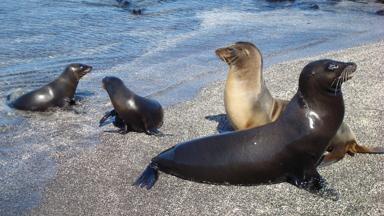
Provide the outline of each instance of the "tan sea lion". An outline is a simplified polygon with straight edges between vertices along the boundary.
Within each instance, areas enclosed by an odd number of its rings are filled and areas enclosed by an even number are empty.
[[[259,127],[205,137],[182,143],[174,146],[154,157],[142,174],[133,185],[150,189],[157,181],[159,171],[184,179],[203,183],[231,185],[254,185],[287,182],[314,193],[336,200],[338,196],[334,190],[327,188],[325,180],[321,177],[316,168],[329,144],[329,142],[336,133],[343,120],[344,114],[344,103],[341,88],[342,83],[351,78],[356,69],[356,64],[340,62],[329,60],[320,60],[307,64],[300,74],[298,91],[287,105],[285,110],[275,122]]]
[[[277,99],[273,98],[266,86],[263,78],[262,69],[263,64],[261,52],[254,44],[247,42],[238,42],[233,45],[216,50],[216,55],[228,64],[229,70],[225,86],[225,107],[227,115],[233,127],[237,130],[241,130],[264,125],[274,121],[278,118],[286,107],[289,101]],[[322,162],[321,166],[329,165],[342,159],[346,154],[353,155],[357,153],[384,154],[384,148],[378,147],[369,148],[364,146],[358,145],[355,135],[346,123],[342,123],[336,135],[332,140],[329,148]]]

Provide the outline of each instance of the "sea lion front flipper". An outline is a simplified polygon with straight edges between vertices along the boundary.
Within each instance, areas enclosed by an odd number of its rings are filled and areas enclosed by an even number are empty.
[[[153,129],[149,129],[144,132],[148,135],[152,135],[160,137],[169,136],[173,136],[170,134],[165,134],[157,129],[158,128],[151,128]]]
[[[71,98],[68,98],[67,103],[71,106],[76,105],[76,103],[75,99]]]
[[[60,107],[64,107],[76,105],[76,101],[72,98],[69,98],[67,97],[63,99],[60,103],[60,104],[57,105]]]
[[[66,97],[62,99],[56,101],[56,106],[60,107],[61,108],[68,108],[70,106],[75,104],[75,102],[72,102],[73,99]]]
[[[163,136],[164,136],[164,134],[156,128],[151,128],[153,129],[148,129],[144,132],[148,135]]]
[[[128,126],[123,126],[125,127],[118,129],[120,130],[107,130],[103,132],[114,133],[118,133],[124,135],[128,133],[129,132],[131,131],[128,129]]]
[[[339,198],[339,193],[334,189],[330,187],[329,186],[325,179],[316,171],[318,170],[313,170],[303,178],[300,178],[296,176],[292,176],[288,178],[287,182],[297,187],[305,190],[309,192],[320,196],[326,199],[330,199],[336,202]]]
[[[111,117],[113,117],[117,115],[117,113],[114,109],[110,111],[105,113],[105,114],[99,122],[99,127],[101,127],[106,125],[110,123],[112,122],[110,122],[104,123]]]
[[[118,133],[123,134],[121,135],[127,134],[130,130],[127,124],[123,124],[123,127],[120,128],[120,130],[118,130]]]

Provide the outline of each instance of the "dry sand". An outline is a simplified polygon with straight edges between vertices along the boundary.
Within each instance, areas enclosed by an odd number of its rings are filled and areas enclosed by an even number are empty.
[[[286,183],[264,186],[243,187],[233,186],[215,186],[190,182],[169,175],[161,174],[157,183],[151,191],[132,187],[132,183],[143,170],[151,158],[163,150],[180,142],[207,135],[217,133],[217,122],[206,120],[206,116],[224,114],[223,99],[224,82],[218,82],[202,90],[195,99],[171,107],[165,110],[165,122],[160,131],[174,135],[160,138],[136,133],[123,134],[99,133],[101,143],[94,148],[89,148],[76,155],[57,155],[58,171],[54,180],[46,186],[41,205],[28,213],[32,215],[384,215],[384,155],[357,155],[353,157],[347,156],[341,161],[331,166],[320,169],[320,173],[341,195],[339,201],[326,200],[299,189]],[[352,61],[357,63],[358,69],[354,78],[346,83],[343,88],[346,107],[345,120],[354,131],[360,143],[369,146],[384,146],[383,140],[384,128],[383,120],[384,104],[384,41],[304,59],[274,65],[265,71],[264,76],[272,93],[279,98],[288,99],[296,92],[299,74],[304,65],[313,60],[328,58],[344,61]]]

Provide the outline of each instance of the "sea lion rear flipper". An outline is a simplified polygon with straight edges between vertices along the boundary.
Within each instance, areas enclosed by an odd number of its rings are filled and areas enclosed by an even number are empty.
[[[101,127],[106,125],[112,122],[109,122],[105,123],[109,118],[117,115],[117,112],[115,110],[111,110],[111,111],[105,113],[105,114],[99,122],[99,127]]]
[[[357,142],[351,142],[353,143],[348,143],[346,149],[346,153],[347,153],[352,156],[356,153],[360,153],[375,154],[384,154],[384,148],[382,147],[370,147],[362,146],[356,143]]]
[[[344,158],[345,155],[348,154],[351,156],[355,156],[353,155],[357,153],[376,154],[384,154],[384,148],[380,147],[369,147],[358,145],[355,141],[351,141],[353,142],[342,143],[335,145],[333,145],[331,150],[326,154],[325,153],[324,158],[321,163],[320,166],[321,167],[327,166],[332,164]]]
[[[307,175],[306,175],[304,179],[294,176],[289,177],[287,181],[287,182],[292,184],[299,188],[303,189],[309,192],[320,196],[326,199],[330,199],[336,202],[339,198],[339,194],[335,189],[331,188],[323,177],[321,177],[317,170],[311,171],[311,174]]]
[[[146,187],[147,190],[151,189],[156,182],[158,178],[158,170],[157,166],[152,163],[147,166],[147,167],[141,175],[133,184],[133,186],[144,188],[142,187]]]

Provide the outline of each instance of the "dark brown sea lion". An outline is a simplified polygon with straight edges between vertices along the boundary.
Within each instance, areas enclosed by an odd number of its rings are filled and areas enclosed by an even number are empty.
[[[71,64],[66,67],[64,72],[56,79],[50,83],[40,88],[25,94],[18,98],[14,101],[10,103],[10,106],[16,109],[22,110],[37,111],[45,111],[50,108],[55,107],[63,107],[67,105],[75,104],[74,97],[79,80],[86,74],[92,70],[92,67],[84,64]]]
[[[357,66],[353,63],[347,63],[330,60],[320,60],[307,64],[300,74],[298,91],[291,100],[282,114],[275,122],[259,127],[205,137],[176,145],[154,157],[143,173],[133,185],[150,189],[155,183],[158,177],[158,170],[184,179],[204,183],[239,185],[252,185],[288,182],[298,187],[337,200],[337,192],[326,187],[326,182],[319,174],[316,169],[330,140],[336,133],[343,120],[344,112],[344,103],[341,88],[342,83],[351,78]]]
[[[274,121],[278,118],[286,107],[289,101],[277,99],[273,98],[267,87],[263,78],[262,68],[263,64],[262,60],[262,56],[259,50],[254,44],[247,42],[238,42],[228,47],[220,48],[216,50],[216,55],[228,64],[229,70],[225,87],[225,107],[227,115],[233,127],[237,130],[241,130],[264,125]],[[380,154],[384,153],[384,148],[377,147],[371,148],[358,145],[354,134],[346,123],[342,123],[337,133],[330,143],[330,146],[321,165],[329,165],[342,159],[346,154],[353,155],[356,153],[363,153]]]
[[[116,77],[106,77],[101,81],[109,96],[114,107],[114,109],[106,114],[100,121],[100,127],[109,117],[115,117],[113,124],[120,129],[119,133],[126,133],[130,131],[140,132],[144,132],[149,135],[163,135],[158,129],[163,125],[163,109],[159,102],[143,97],[137,95],[125,86],[122,80]]]

